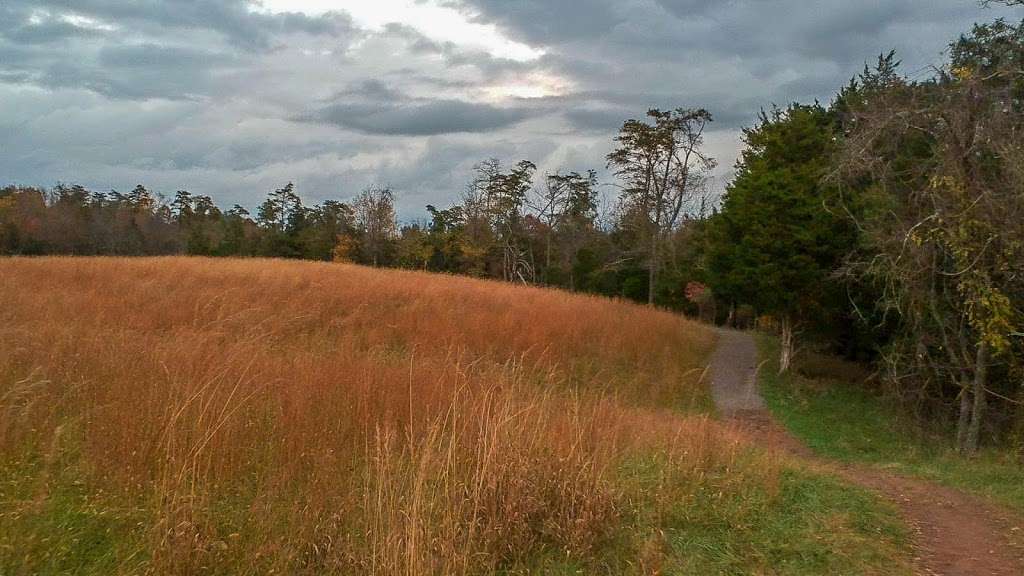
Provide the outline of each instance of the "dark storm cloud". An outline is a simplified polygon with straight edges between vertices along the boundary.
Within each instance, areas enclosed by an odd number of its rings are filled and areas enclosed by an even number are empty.
[[[332,100],[340,100],[345,98],[352,97],[380,102],[393,102],[405,99],[405,96],[395,89],[377,79],[367,79],[356,85],[345,89],[339,92]]]
[[[254,204],[263,193],[293,179],[311,200],[342,196],[376,181],[397,185],[404,215],[415,215],[423,203],[445,205],[457,195],[480,159],[495,156],[507,161],[530,158],[547,170],[601,168],[615,132],[626,118],[641,118],[648,108],[707,107],[716,117],[707,145],[721,161],[720,181],[726,176],[739,147],[738,128],[753,122],[762,106],[828,98],[880,52],[895,48],[908,74],[942,62],[945,46],[974,22],[1023,15],[1021,9],[982,10],[974,0],[437,0],[544,53],[538,58],[518,61],[471,43],[454,44],[436,30],[392,22],[379,30],[360,30],[343,11],[321,15],[262,12],[250,0],[0,0],[0,150],[0,181],[43,185],[76,180],[100,189],[129,187],[140,181],[173,191],[181,186],[208,193],[224,203]],[[528,94],[540,85],[541,98],[516,98],[508,94]]]
[[[513,2],[502,0],[449,0],[446,4],[466,11],[478,22],[495,24],[516,32],[518,37],[530,44],[546,46],[605,34],[618,25],[628,20],[628,2],[619,2],[615,0],[520,0]]]
[[[327,104],[311,112],[295,117],[301,122],[324,123],[367,134],[393,136],[432,136],[444,134],[481,133],[510,127],[528,118],[550,112],[550,104],[543,99],[519,100],[506,107],[455,99],[412,97],[378,79],[368,79],[337,92]],[[396,74],[400,79],[404,74]]]
[[[491,105],[446,99],[430,100],[403,100],[396,101],[378,101],[348,102],[331,104],[301,118],[306,121],[326,123],[369,134],[400,136],[425,136],[455,133],[479,133],[508,127],[528,118],[529,109],[514,107],[499,107]]]
[[[4,16],[5,23],[0,25],[0,38],[4,38],[15,44],[28,45],[48,44],[72,38],[95,37],[103,35],[101,31],[85,29],[64,21],[49,21],[31,24],[24,20],[19,19],[9,13]]]
[[[204,67],[234,61],[235,57],[225,54],[219,54],[213,51],[182,47],[155,45],[157,44],[144,44],[125,46],[108,46],[101,49],[99,53],[98,63],[105,68],[120,68],[124,69],[137,68],[156,68],[160,69],[177,68]]]
[[[271,50],[278,35],[297,32],[334,38],[353,36],[354,30],[347,16],[331,13],[316,17],[293,13],[267,14],[252,11],[249,3],[242,0],[5,0],[0,12],[0,74],[9,81],[51,88],[84,88],[111,98],[138,99],[188,99],[202,96],[211,90],[213,76],[228,66],[250,65],[257,54]]]
[[[315,17],[299,13],[267,14],[252,10],[252,4],[245,0],[6,0],[8,17],[20,15],[22,21],[26,21],[34,14],[45,12],[83,16],[102,22],[115,23],[129,29],[139,29],[147,31],[174,29],[191,31],[201,29],[216,31],[236,45],[248,48],[270,48],[274,35],[279,33],[302,32],[313,34],[342,34],[351,28],[349,19],[335,12]]]
[[[386,76],[428,87],[442,89],[459,89],[463,90],[475,88],[479,85],[479,82],[465,79],[457,79],[441,75],[431,75],[412,68],[404,67],[386,72]]]
[[[149,44],[128,46],[122,45],[107,46],[93,52],[84,52],[76,59],[52,57],[47,51],[25,50],[0,65],[0,71],[14,83],[30,84],[55,90],[59,89],[80,88],[89,90],[113,99],[142,99],[159,98],[173,100],[200,98],[210,88],[214,72],[242,61],[239,57],[215,51]],[[0,45],[0,55],[6,51]]]
[[[834,91],[880,52],[896,49],[910,72],[942,62],[945,45],[974,22],[1012,13],[1005,9],[982,11],[974,0],[875,0],[860,2],[845,0],[776,0],[750,1],[688,0],[563,0],[452,0],[448,3],[480,22],[497,24],[509,37],[547,48],[543,64],[577,81],[582,92],[621,85],[637,95],[629,105],[664,106],[662,95],[671,94],[676,106],[705,106],[717,113],[719,126],[737,127],[752,120],[760,106],[816,98],[828,101]],[[614,108],[595,102],[592,106],[565,110],[565,115],[579,127],[596,129],[609,125]]]

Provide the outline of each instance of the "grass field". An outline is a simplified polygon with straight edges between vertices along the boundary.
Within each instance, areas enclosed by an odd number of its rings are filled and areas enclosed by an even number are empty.
[[[628,303],[463,278],[337,265],[266,260],[45,258],[0,260],[0,574],[135,574],[444,574],[517,573],[590,574],[888,574],[906,572],[905,536],[888,509],[865,494],[758,451],[708,418],[703,366],[715,340],[711,331],[677,316]]]
[[[969,459],[956,455],[952,445],[953,433],[937,434],[916,424],[880,393],[864,385],[868,374],[861,367],[832,358],[811,353],[800,358],[792,372],[784,377],[778,376],[773,363],[777,355],[777,341],[763,335],[759,340],[761,355],[767,362],[761,373],[762,391],[772,411],[789,430],[819,454],[842,461],[867,463],[902,473],[921,477],[988,497],[1024,513],[1024,467],[1013,453],[984,450],[977,456]]]

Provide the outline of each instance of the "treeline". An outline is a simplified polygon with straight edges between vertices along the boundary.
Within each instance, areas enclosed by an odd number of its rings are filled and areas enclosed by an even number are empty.
[[[0,253],[28,255],[61,254],[84,255],[153,255],[184,254],[214,256],[264,256],[318,259],[331,259],[341,236],[357,234],[355,207],[331,200],[314,207],[305,207],[290,184],[269,194],[254,217],[238,204],[229,210],[218,208],[210,197],[179,190],[171,200],[155,195],[140,184],[130,194],[92,192],[80,186],[59,185],[50,190],[10,187],[0,190]]]
[[[369,187],[349,202],[332,200],[306,207],[291,183],[270,193],[253,214],[237,205],[225,211],[209,197],[179,190],[171,199],[159,196],[140,185],[128,194],[94,192],[77,185],[59,185],[49,190],[11,186],[0,190],[0,254],[151,255],[257,256],[349,262],[487,277],[656,302],[676,308],[689,306],[682,293],[695,266],[684,261],[692,256],[684,222],[695,222],[712,207],[703,187],[704,169],[693,169],[685,186],[662,182],[656,191],[627,188],[612,215],[599,216],[599,185],[595,171],[538,175],[534,164],[525,160],[507,167],[494,158],[478,164],[459,201],[443,208],[427,205],[427,220],[399,225],[392,191],[384,187]],[[659,120],[650,124],[630,121],[631,131],[676,141],[682,131],[691,131],[689,145],[699,157],[700,133],[711,117],[706,111],[657,112]],[[623,142],[621,150],[651,156],[659,153],[651,142]],[[685,167],[677,162],[659,178],[677,178]],[[637,159],[617,160],[623,171],[636,169]]]
[[[264,256],[342,261],[472,275],[624,297],[681,310],[719,323],[746,324],[755,319],[781,333],[783,371],[804,342],[825,343],[848,356],[875,363],[893,396],[922,418],[954,429],[958,449],[973,454],[983,442],[1024,444],[1024,25],[999,21],[975,27],[951,45],[950,61],[931,78],[916,81],[901,75],[892,52],[842,87],[828,106],[817,102],[763,111],[756,125],[744,131],[745,149],[723,199],[713,199],[706,183],[715,162],[703,152],[703,133],[713,118],[703,109],[650,110],[644,119],[624,122],[606,159],[620,192],[610,213],[600,214],[596,172],[542,174],[526,159],[508,167],[493,159],[480,163],[458,202],[443,208],[428,206],[428,221],[399,226],[390,189],[371,187],[350,202],[329,201],[307,208],[290,184],[271,193],[252,216],[239,205],[224,212],[207,197],[181,192],[165,201],[140,186],[128,194],[97,194],[76,186],[60,186],[48,191],[12,187],[0,191],[0,254],[189,254],[231,256]]]
[[[799,334],[869,352],[893,395],[926,420],[953,430],[960,451],[974,454],[984,440],[1024,447],[1024,25],[1000,21],[975,27],[951,45],[949,62],[931,78],[915,81],[900,74],[895,54],[889,53],[843,88],[829,106],[797,104],[763,113],[757,126],[745,131],[746,147],[720,209],[706,224],[704,278],[718,297],[746,303],[775,319],[783,341],[781,365],[785,370],[797,347]]]

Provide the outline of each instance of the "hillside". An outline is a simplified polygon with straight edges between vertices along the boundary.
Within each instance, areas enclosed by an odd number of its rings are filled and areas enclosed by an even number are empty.
[[[175,258],[12,258],[0,263],[0,573],[407,573],[823,573],[898,573],[906,567],[904,535],[874,499],[756,449],[706,416],[708,397],[702,375],[715,338],[711,330],[672,314],[623,302],[460,277],[275,260]]]

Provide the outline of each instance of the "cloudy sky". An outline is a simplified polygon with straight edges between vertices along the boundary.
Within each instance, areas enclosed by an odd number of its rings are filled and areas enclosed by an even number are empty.
[[[268,191],[292,180],[308,203],[351,196],[370,183],[390,184],[397,192],[402,217],[419,218],[426,203],[445,204],[457,197],[476,162],[488,157],[534,160],[543,171],[602,168],[617,126],[651,107],[707,107],[717,118],[706,145],[720,161],[719,184],[728,178],[739,147],[739,128],[749,125],[762,105],[830,98],[835,89],[881,51],[896,49],[908,74],[927,74],[927,66],[943,62],[946,44],[972,23],[1016,14],[1008,9],[983,9],[971,0],[8,0],[0,0],[0,183],[49,186],[62,182],[120,191],[141,183],[166,194],[182,188],[210,195],[220,204],[254,206]]]

